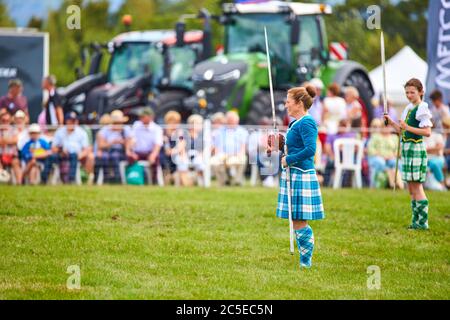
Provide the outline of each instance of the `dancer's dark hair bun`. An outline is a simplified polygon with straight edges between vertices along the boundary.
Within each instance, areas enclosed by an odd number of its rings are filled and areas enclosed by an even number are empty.
[[[315,87],[311,85],[307,85],[306,88],[306,90],[311,98],[315,98],[317,94],[316,89]]]

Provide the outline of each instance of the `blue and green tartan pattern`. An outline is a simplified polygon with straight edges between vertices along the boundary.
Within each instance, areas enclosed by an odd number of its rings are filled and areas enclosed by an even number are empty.
[[[290,167],[291,181],[291,188],[292,220],[319,220],[325,217],[321,194],[320,186],[315,170],[305,171]],[[280,190],[278,196],[277,217],[285,219],[289,219],[288,202],[288,194],[286,176],[286,171],[284,168],[281,173],[280,186]]]
[[[427,169],[427,156],[426,149],[424,143],[404,142],[402,144],[402,179],[406,182],[417,182],[424,183],[426,179]]]
[[[300,267],[304,267],[309,268],[312,266],[312,257],[314,249],[314,236],[312,228],[309,225],[304,228],[295,231],[298,248],[300,255]]]

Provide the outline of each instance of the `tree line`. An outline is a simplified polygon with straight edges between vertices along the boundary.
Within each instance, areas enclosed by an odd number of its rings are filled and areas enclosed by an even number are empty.
[[[81,65],[81,45],[96,42],[104,43],[112,39],[115,35],[130,30],[172,29],[181,15],[187,13],[196,13],[202,8],[206,8],[213,14],[220,14],[222,4],[231,1],[221,0],[185,0],[175,1],[153,0],[125,0],[119,10],[115,13],[109,13],[110,3],[106,0],[63,0],[59,9],[50,11],[46,20],[36,17],[31,18],[27,27],[50,33],[50,70],[59,80],[59,85],[67,85],[76,79],[75,68]],[[378,31],[369,30],[366,25],[368,3],[364,0],[347,0],[342,3],[333,7],[333,14],[326,17],[327,30],[329,41],[347,42],[351,59],[360,62],[370,70],[379,65],[380,61],[379,51],[380,47]],[[381,24],[386,36],[386,54],[388,59],[406,45],[411,46],[422,58],[426,59],[426,45],[428,0],[402,0],[395,4],[387,0],[372,0],[369,5],[378,5],[381,9]],[[81,8],[81,28],[77,30],[67,29],[66,22],[67,17],[66,8],[74,4]],[[15,23],[8,13],[5,3],[0,0],[0,27],[14,27]],[[220,45],[223,37],[223,28],[217,23],[213,23],[213,45]],[[124,14],[131,14],[133,22],[128,28],[121,21]],[[202,28],[199,21],[187,21],[187,28]],[[302,2],[318,2],[311,0],[303,0]],[[108,61],[105,59],[103,69]]]

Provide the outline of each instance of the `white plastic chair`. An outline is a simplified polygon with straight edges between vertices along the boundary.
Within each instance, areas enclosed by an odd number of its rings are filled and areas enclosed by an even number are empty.
[[[342,180],[342,176],[343,170],[348,170],[354,172],[354,181],[358,189],[362,188],[362,169],[363,147],[363,142],[357,139],[349,138],[339,138],[341,139],[336,139],[333,146],[334,150],[335,160],[335,171],[333,188],[337,189],[341,186]]]

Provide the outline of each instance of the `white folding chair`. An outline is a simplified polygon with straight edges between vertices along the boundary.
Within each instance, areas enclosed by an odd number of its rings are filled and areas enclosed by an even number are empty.
[[[363,147],[363,142],[357,139],[349,138],[339,138],[341,139],[336,139],[333,146],[335,159],[335,171],[333,187],[334,189],[338,189],[341,185],[342,181],[342,176],[343,170],[354,171],[354,181],[358,189],[362,188],[362,169]]]

